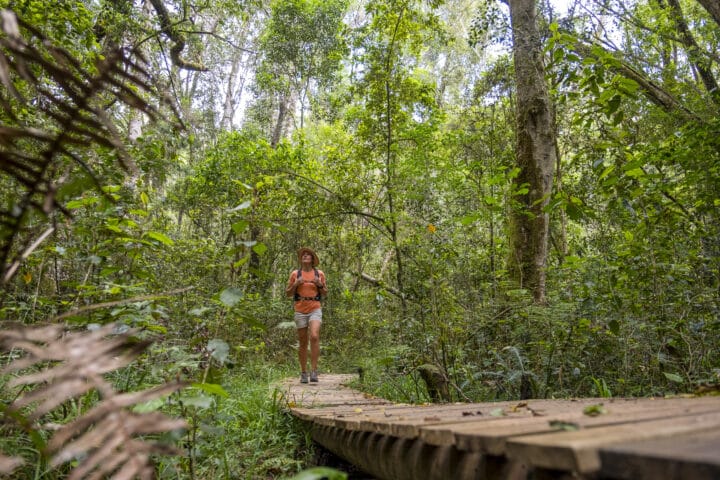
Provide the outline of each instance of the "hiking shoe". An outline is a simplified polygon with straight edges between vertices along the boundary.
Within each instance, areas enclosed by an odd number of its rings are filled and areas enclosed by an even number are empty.
[[[317,371],[312,371],[310,374],[310,381],[313,382],[318,382],[318,375]]]
[[[301,376],[300,381],[302,383],[308,383],[308,373],[306,372],[301,372]]]

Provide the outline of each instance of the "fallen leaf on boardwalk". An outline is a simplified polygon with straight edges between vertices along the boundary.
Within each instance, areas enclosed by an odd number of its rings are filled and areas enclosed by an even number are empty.
[[[360,408],[356,408],[353,410],[357,413],[361,413],[363,410]]]
[[[529,409],[532,414],[532,416],[545,416],[545,415],[544,411],[541,410]]]
[[[464,411],[463,413],[462,411],[462,416],[473,416],[477,415],[481,416],[482,414],[482,412],[481,411],[473,412],[468,411]]]
[[[597,416],[602,415],[607,413],[607,411],[602,404],[597,404],[595,405],[590,405],[584,408],[583,412],[585,415],[592,416]]]
[[[497,417],[501,416],[505,416],[505,413],[502,408],[497,408],[491,411],[490,410],[490,415],[493,416]]]
[[[517,412],[519,409],[527,407],[527,402],[521,402],[512,407],[511,411],[513,412]]]
[[[579,425],[575,423],[556,420],[553,420],[549,422],[550,427],[557,428],[567,431],[576,431],[580,429]]]

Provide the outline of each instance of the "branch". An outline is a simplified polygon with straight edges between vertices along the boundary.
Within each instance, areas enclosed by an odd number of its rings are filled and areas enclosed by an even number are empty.
[[[27,259],[30,255],[48,236],[54,232],[54,227],[50,227],[45,231],[9,266],[6,270],[0,282],[1,285],[7,284],[11,278],[12,278],[22,262]]]
[[[386,220],[379,216],[362,210],[340,195],[331,190],[327,187],[314,180],[292,171],[286,170],[276,170],[269,173],[275,173],[279,172],[289,176],[293,176],[301,179],[313,185],[327,193],[330,196],[339,199],[342,206],[348,210],[340,213],[359,215],[370,220],[374,220],[382,224],[383,230],[371,223],[376,228],[381,231],[385,230],[386,233],[391,234],[391,227],[387,224]]]
[[[175,27],[170,20],[170,15],[162,0],[150,0],[160,20],[161,32],[163,33],[174,42],[170,50],[170,55],[173,63],[180,68],[196,71],[208,71],[207,68],[201,65],[189,62],[181,58],[180,54],[185,47],[186,41],[184,37]]]
[[[651,102],[659,106],[670,113],[680,113],[685,117],[697,121],[701,121],[700,117],[680,103],[675,97],[635,68],[613,54],[612,57],[616,61],[607,67],[623,76],[636,82]],[[602,61],[601,56],[594,51],[594,48],[600,48],[603,52],[612,54],[597,44],[589,44],[582,40],[575,37],[575,41],[570,46],[576,53],[582,57]]]
[[[238,45],[229,39],[211,31],[197,30],[183,30],[184,33],[203,35],[208,35],[216,38],[221,41],[226,43],[235,49],[254,55],[258,55],[256,51],[245,48]]]
[[[166,296],[179,294],[194,289],[194,287],[185,287],[167,292],[140,296],[115,301],[107,302],[85,306],[71,311],[66,312],[51,319],[50,322],[55,323],[69,317],[75,316],[81,313],[115,306],[125,304],[160,298]]]
[[[402,299],[403,295],[396,289],[392,287],[387,285],[382,281],[374,278],[370,276],[365,273],[360,273],[360,277],[364,280],[374,285],[375,286],[383,289]]]

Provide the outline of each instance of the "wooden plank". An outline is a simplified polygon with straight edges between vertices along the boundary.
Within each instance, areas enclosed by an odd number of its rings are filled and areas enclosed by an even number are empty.
[[[525,407],[526,402],[509,401],[505,402],[480,403],[472,404],[463,403],[445,404],[423,404],[417,405],[393,404],[341,405],[322,408],[313,407],[303,408],[294,407],[291,410],[309,420],[314,420],[320,424],[355,430],[372,431],[385,431],[383,425],[394,422],[431,422],[438,423],[445,419],[449,421],[457,421],[462,418],[487,415],[494,410],[498,410],[519,415],[532,415],[532,410]]]
[[[467,404],[441,405],[430,405],[372,405],[346,410],[323,411],[323,415],[313,415],[313,411],[306,412],[312,416],[312,421],[320,425],[334,426],[340,428],[356,431],[365,431],[383,433],[389,433],[389,425],[394,422],[412,419],[424,418],[435,419],[438,412],[447,411],[458,411],[467,409]]]
[[[608,408],[616,409],[615,405],[619,405],[623,403],[636,403],[636,399],[607,399],[590,398],[579,400],[528,400],[525,409],[518,409],[507,411],[503,411],[501,416],[468,417],[455,422],[443,422],[442,424],[423,427],[420,432],[420,438],[433,445],[458,445],[458,434],[464,438],[471,438],[477,433],[481,434],[487,431],[493,432],[495,436],[500,435],[505,436],[506,429],[515,429],[524,433],[527,428],[529,432],[551,430],[547,421],[566,415],[583,416],[583,409],[591,405],[597,405],[603,403],[614,406]],[[467,444],[464,449],[471,451],[485,451],[485,447]],[[489,419],[492,423],[488,424]]]
[[[315,407],[348,405],[387,404],[387,400],[377,398],[350,388],[346,384],[357,378],[355,374],[320,374],[320,382],[303,384],[296,378],[286,380],[274,386],[283,396],[287,404],[292,407]]]
[[[597,472],[601,466],[599,450],[612,444],[668,438],[680,435],[687,435],[720,427],[720,412],[712,412],[679,416],[667,419],[643,421],[580,430],[522,436],[509,439],[507,443],[507,456],[512,460],[520,461],[530,466],[558,470],[574,471],[583,474]]]
[[[720,399],[700,398],[697,399],[671,399],[665,400],[643,399],[632,399],[604,403],[606,413],[596,416],[589,416],[583,413],[585,405],[570,406],[562,413],[524,419],[506,417],[492,423],[476,423],[448,424],[423,428],[419,435],[427,442],[436,445],[454,445],[461,450],[486,453],[492,455],[504,455],[507,441],[515,436],[558,431],[565,427],[589,428],[642,420],[662,419],[671,416],[720,411]]]
[[[304,419],[312,421],[321,425],[334,426],[351,430],[391,433],[387,425],[394,422],[440,422],[440,416],[455,419],[470,415],[482,415],[481,409],[485,409],[487,413],[491,409],[504,408],[508,411],[513,410],[529,414],[527,409],[517,409],[518,401],[501,402],[469,404],[465,403],[441,404],[422,404],[418,405],[400,404],[374,404],[345,406],[341,405],[323,408],[292,408],[293,413]]]
[[[371,404],[341,405],[326,407],[302,407],[292,406],[290,409],[292,413],[302,419],[320,424],[333,426],[334,419],[339,418],[350,418],[357,416],[375,413],[375,414],[382,413],[385,409],[402,408],[390,403],[373,403]]]
[[[313,418],[313,422],[319,425],[333,426],[353,431],[365,431],[361,426],[366,422],[368,418],[378,418],[391,417],[396,418],[404,413],[410,413],[417,412],[420,406],[400,406],[389,404],[387,405],[367,405],[363,407],[357,406],[352,410],[338,411],[331,415],[317,416]]]
[[[670,438],[641,442],[623,443],[600,449],[601,469],[601,476],[611,478],[629,480],[683,480],[687,479],[698,480],[716,480],[720,478],[720,430],[712,430]]]
[[[452,419],[457,419],[469,414],[476,414],[482,408],[481,404],[454,404],[452,405],[437,405],[410,410],[385,412],[384,416],[368,416],[360,422],[359,429],[404,438],[417,438],[419,431],[419,426],[433,424]]]
[[[427,431],[442,435],[453,428],[445,429],[446,425],[470,424],[477,425],[509,418],[519,422],[525,421],[537,415],[545,415],[575,407],[580,408],[597,401],[597,399],[573,400],[536,400],[474,404],[471,410],[476,415],[465,415],[466,411],[454,412],[440,412],[436,415],[419,419],[396,420],[392,422],[390,434],[411,438],[421,436],[426,442],[432,434],[423,432]],[[450,434],[451,441],[434,441],[433,445],[449,445],[455,442]]]

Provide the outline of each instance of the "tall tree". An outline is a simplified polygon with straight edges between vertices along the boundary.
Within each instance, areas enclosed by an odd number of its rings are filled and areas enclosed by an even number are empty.
[[[292,114],[293,98],[298,98],[300,105],[300,129],[304,123],[304,114],[308,95],[313,85],[326,84],[333,78],[346,51],[345,41],[342,35],[344,27],[342,20],[346,7],[345,0],[320,1],[316,0],[273,1],[271,15],[260,42],[263,59],[258,67],[257,80],[260,86],[276,95],[277,99],[277,115],[270,142],[274,148],[282,137],[287,115]]]
[[[545,210],[550,198],[557,153],[555,141],[554,110],[547,88],[542,53],[542,45],[537,24],[536,0],[509,0],[510,13],[513,36],[513,50],[517,96],[517,134],[516,157],[520,172],[515,179],[515,190],[522,207],[513,209],[511,231],[512,248],[509,269],[522,284],[531,287],[536,303],[546,303],[546,268],[549,225],[549,215]]]
[[[712,17],[717,24],[720,25],[720,3],[715,0],[697,0],[708,12]]]

